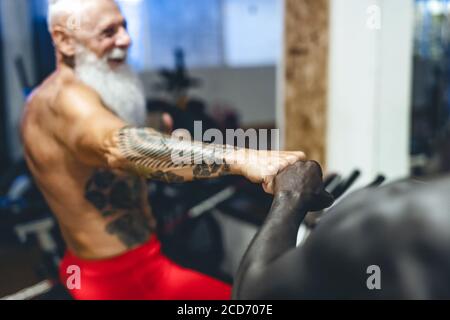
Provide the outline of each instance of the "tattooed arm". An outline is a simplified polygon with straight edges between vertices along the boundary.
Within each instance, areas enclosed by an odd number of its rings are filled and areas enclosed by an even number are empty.
[[[58,121],[55,121],[53,134],[72,151],[73,155],[86,164],[91,166],[125,170],[135,172],[143,176],[168,182],[180,182],[203,178],[212,178],[228,174],[243,175],[253,182],[262,183],[267,192],[271,192],[273,178],[278,171],[304,157],[302,152],[261,152],[253,150],[239,149],[215,145],[204,144],[199,142],[181,141],[176,138],[166,136],[150,128],[138,128],[130,126],[105,108],[97,94],[88,87],[78,84],[65,89],[58,98]]]
[[[239,167],[234,165],[235,162],[233,158],[243,151],[232,147],[227,147],[220,145],[206,144],[198,142],[186,140],[182,140],[164,135],[152,129],[148,128],[124,127],[117,131],[114,138],[117,149],[119,155],[118,159],[121,163],[119,167],[128,168],[150,178],[161,180],[168,182],[179,182],[188,181],[196,179],[216,177],[231,174],[239,174]]]

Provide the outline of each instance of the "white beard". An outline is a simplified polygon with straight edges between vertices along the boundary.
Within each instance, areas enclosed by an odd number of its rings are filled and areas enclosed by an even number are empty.
[[[140,80],[127,64],[122,65],[113,71],[108,64],[108,56],[125,57],[126,51],[119,49],[115,49],[108,55],[104,58],[100,59],[86,48],[80,46],[77,51],[75,62],[75,72],[78,78],[84,83],[95,90],[100,96],[104,104],[107,108],[129,124],[139,126],[145,125],[146,115],[146,102],[144,90]]]

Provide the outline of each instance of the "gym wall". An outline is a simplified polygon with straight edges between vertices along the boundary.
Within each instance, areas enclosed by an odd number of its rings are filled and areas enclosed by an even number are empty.
[[[328,171],[346,174],[357,168],[362,172],[362,177],[354,187],[359,187],[368,183],[379,173],[385,173],[390,180],[408,176],[410,171],[411,88],[413,51],[414,0],[285,0],[285,53],[279,84],[280,101],[277,112],[279,127],[284,127],[284,147],[293,150],[305,150],[308,156],[321,161]],[[372,18],[380,25],[371,27]],[[309,25],[301,30],[297,27],[303,24]]]
[[[31,23],[30,0],[0,0],[0,10],[1,38],[3,49],[2,69],[5,80],[5,126],[7,133],[9,149],[9,153],[12,161],[17,161],[22,158],[22,154],[19,131],[20,119],[25,101],[23,90],[15,65],[15,59],[19,56],[23,57],[26,72],[30,78],[30,82],[34,83],[35,79],[33,69],[34,54],[33,53],[33,43]]]

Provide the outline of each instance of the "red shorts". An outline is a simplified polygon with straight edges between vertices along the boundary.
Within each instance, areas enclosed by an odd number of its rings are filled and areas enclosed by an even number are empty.
[[[75,299],[80,300],[229,300],[231,296],[231,286],[197,272],[180,267],[171,261],[161,253],[161,244],[154,235],[147,243],[118,257],[96,261],[82,260],[71,253],[67,252],[60,266],[60,279]],[[79,279],[74,278],[79,273]]]

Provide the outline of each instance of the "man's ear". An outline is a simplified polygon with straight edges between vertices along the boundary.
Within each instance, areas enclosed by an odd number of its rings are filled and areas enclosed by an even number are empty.
[[[75,39],[73,35],[66,29],[60,26],[55,26],[52,31],[52,38],[54,42],[55,46],[59,52],[61,52],[63,56],[71,58],[75,56],[76,50]]]

